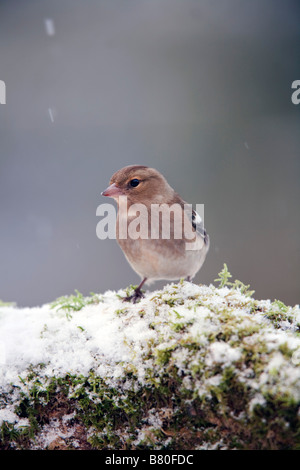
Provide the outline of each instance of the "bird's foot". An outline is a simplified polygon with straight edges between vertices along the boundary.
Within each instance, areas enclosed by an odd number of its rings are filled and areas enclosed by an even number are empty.
[[[185,281],[193,283],[193,281],[191,277],[192,276],[187,276],[185,279]]]
[[[141,289],[137,288],[134,291],[134,293],[123,298],[123,302],[126,301],[136,303],[142,298],[144,297],[144,294]]]

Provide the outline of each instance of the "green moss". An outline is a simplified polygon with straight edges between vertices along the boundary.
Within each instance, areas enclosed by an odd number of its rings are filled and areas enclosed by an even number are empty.
[[[97,294],[91,293],[89,297],[84,297],[82,293],[75,289],[76,295],[62,296],[57,299],[51,304],[51,308],[58,310],[62,310],[65,311],[67,318],[71,318],[71,311],[79,311],[83,309],[86,305],[93,304],[97,304],[102,301],[102,297]]]
[[[16,303],[14,302],[5,302],[0,299],[0,307],[6,307],[10,306],[11,307],[16,305]]]
[[[300,332],[300,323],[295,316],[295,309],[287,306],[282,302],[278,300],[276,300],[271,304],[271,308],[266,312],[266,318],[268,318],[277,329],[281,329],[282,322],[285,322],[294,325],[295,332]]]
[[[61,404],[76,411],[76,420],[82,424],[89,435],[87,441],[90,447],[96,449],[186,449],[196,448],[206,442],[212,447],[217,446],[220,440],[228,448],[240,449],[297,448],[299,441],[299,421],[297,417],[299,410],[299,403],[287,396],[275,397],[271,395],[266,396],[266,406],[257,405],[254,409],[251,417],[234,419],[232,415],[237,415],[246,410],[250,392],[245,385],[240,383],[234,367],[226,367],[223,372],[219,386],[211,386],[210,398],[186,397],[182,390],[182,381],[175,380],[176,372],[173,367],[172,376],[166,373],[160,379],[160,383],[122,394],[118,389],[110,387],[92,373],[89,377],[71,376],[52,380],[48,386],[37,391],[37,386],[32,383],[28,385],[28,395],[23,394],[22,399],[16,410],[19,416],[28,418],[30,424],[26,429],[18,430],[11,424],[4,422],[1,428],[1,448],[26,448],[30,441],[48,421],[58,396]],[[157,428],[147,422],[149,412],[154,409],[161,421]],[[143,433],[139,435],[139,428]]]

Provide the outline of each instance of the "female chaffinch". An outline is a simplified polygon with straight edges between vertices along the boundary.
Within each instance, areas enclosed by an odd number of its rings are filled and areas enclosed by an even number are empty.
[[[142,280],[132,295],[123,299],[135,302],[144,295],[141,290],[144,283],[159,280],[176,280],[184,277],[190,282],[202,266],[209,248],[209,239],[200,216],[173,189],[159,171],[142,165],[131,165],[118,170],[111,178],[109,187],[101,194],[115,199],[118,205],[118,211],[116,229],[116,238],[129,263]],[[162,213],[162,224],[159,223],[159,213]]]

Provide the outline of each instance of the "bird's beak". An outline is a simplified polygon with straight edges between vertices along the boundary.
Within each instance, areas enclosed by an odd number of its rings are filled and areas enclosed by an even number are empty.
[[[111,197],[113,198],[117,198],[122,195],[124,195],[123,191],[114,183],[113,183],[100,194],[103,196]]]

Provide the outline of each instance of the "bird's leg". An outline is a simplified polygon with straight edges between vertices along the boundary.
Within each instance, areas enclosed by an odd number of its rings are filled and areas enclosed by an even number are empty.
[[[191,276],[188,276],[184,279],[188,282],[192,282],[192,280]]]
[[[144,278],[140,284],[139,285],[134,291],[134,293],[130,296],[125,297],[124,296],[123,301],[131,301],[134,303],[135,303],[144,296],[144,295],[141,289],[144,283],[146,282],[147,278]]]

